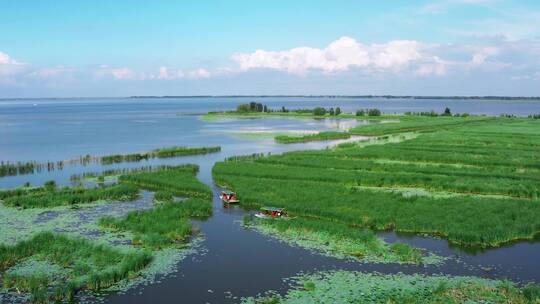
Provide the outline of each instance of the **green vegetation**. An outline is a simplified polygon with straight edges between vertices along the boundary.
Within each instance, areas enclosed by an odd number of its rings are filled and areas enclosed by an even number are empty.
[[[216,164],[213,171],[216,182],[237,191],[242,205],[248,208],[257,208],[265,205],[287,207],[292,215],[341,223],[354,227],[422,233],[441,236],[456,244],[489,247],[519,239],[530,239],[540,232],[540,179],[538,175],[540,168],[540,122],[530,119],[439,117],[418,117],[409,117],[399,123],[362,126],[357,129],[369,128],[370,133],[391,133],[413,129],[424,133],[413,139],[382,145],[366,145],[362,143],[346,143],[335,148],[321,151],[303,151],[263,157],[236,158]]]
[[[166,191],[175,196],[197,197],[201,198],[210,199],[212,195],[211,189],[208,186],[197,180],[195,176],[198,171],[198,167],[195,165],[184,165],[180,166],[163,168],[161,170],[153,172],[137,172],[124,174],[119,177],[119,182],[121,183],[134,185],[140,188],[152,191]]]
[[[115,185],[93,188],[73,187],[57,188],[54,181],[46,183],[43,187],[31,188],[18,188],[10,190],[4,190],[0,191],[0,200],[7,206],[25,208],[47,208],[65,205],[72,205],[89,203],[101,200],[114,200],[123,201],[134,200],[138,195],[138,189],[130,185]]]
[[[382,112],[378,109],[362,109],[356,111],[356,116],[375,116],[377,117],[382,115]]]
[[[168,203],[159,205],[150,210],[130,212],[125,218],[119,219],[112,217],[101,218],[99,222],[100,226],[112,229],[115,231],[128,231],[134,234],[133,244],[155,249],[160,249],[177,244],[184,244],[193,233],[193,228],[188,218],[206,218],[212,214],[212,207],[210,201],[199,199],[191,198],[179,203]]]
[[[309,134],[301,136],[297,136],[281,135],[274,138],[276,142],[285,144],[306,142],[313,141],[329,140],[342,139],[347,139],[351,136],[349,133],[341,132],[328,131],[326,132],[320,132],[316,134]]]
[[[151,261],[151,256],[145,252],[123,252],[106,245],[97,245],[87,240],[43,232],[26,241],[22,241],[13,246],[0,245],[0,269],[3,279],[3,288],[31,293],[31,302],[42,303],[61,301],[72,301],[76,293],[81,289],[98,290],[108,287],[124,279],[134,276]]]
[[[317,107],[313,109],[313,115],[318,116],[322,116],[326,115],[327,111],[325,108],[321,107]]]
[[[6,162],[2,161],[1,163],[0,161],[0,177],[9,176],[32,173],[36,170],[36,163],[34,162],[20,162],[14,163]]]
[[[0,177],[9,176],[21,175],[28,174],[45,171],[53,171],[56,169],[60,170],[63,169],[64,163],[63,161],[53,162],[49,161],[49,162],[40,163],[36,161],[18,162],[8,162],[0,161]]]
[[[261,103],[252,102],[248,104],[239,104],[236,109],[236,112],[239,113],[260,112],[267,112],[268,110],[267,106]]]
[[[408,245],[399,243],[388,244],[381,240],[370,229],[360,229],[339,223],[331,223],[321,220],[302,218],[297,218],[290,220],[257,220],[244,219],[244,224],[265,234],[270,235],[285,241],[290,244],[313,250],[322,254],[339,258],[354,258],[363,262],[388,263],[436,264],[442,261],[441,258],[432,255],[426,256],[419,250]]]
[[[432,132],[447,129],[452,129],[457,127],[470,126],[475,126],[483,124],[487,120],[494,120],[497,118],[485,117],[474,117],[470,116],[466,117],[441,117],[419,116],[393,116],[400,120],[396,123],[370,124],[357,126],[349,130],[350,134],[376,136],[409,132]]]
[[[156,191],[154,197],[154,201],[157,202],[162,203],[166,203],[173,202],[174,198],[173,194],[171,192],[165,191]]]
[[[303,275],[293,278],[293,286],[284,297],[271,292],[257,298],[246,298],[241,300],[243,304],[269,303],[288,303],[292,304],[307,303],[454,303],[539,303],[538,286],[531,286],[521,289],[509,282],[468,277],[430,276],[397,274],[393,275],[370,274],[358,272],[336,271],[322,272],[309,275]]]
[[[166,158],[182,156],[206,154],[219,152],[222,148],[218,147],[179,147],[175,146],[166,148],[156,149],[149,152],[129,154],[122,154],[103,156],[99,158],[102,164],[108,164],[124,162],[135,162],[143,160],[147,160],[153,158]]]

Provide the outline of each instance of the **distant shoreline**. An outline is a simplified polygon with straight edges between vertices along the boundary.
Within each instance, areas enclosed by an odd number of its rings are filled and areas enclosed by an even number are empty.
[[[540,100],[540,96],[428,96],[406,95],[183,95],[175,96],[171,95],[157,96],[138,96],[116,97],[46,97],[24,98],[0,98],[0,101],[15,100],[39,100],[50,99],[62,100],[77,99],[100,99],[104,98],[125,99],[170,99],[193,98],[326,98],[330,99],[334,98],[367,99],[379,98],[392,99],[428,99],[473,100]]]

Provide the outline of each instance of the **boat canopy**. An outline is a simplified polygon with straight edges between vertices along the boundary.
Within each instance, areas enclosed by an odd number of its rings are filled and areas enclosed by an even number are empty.
[[[282,212],[286,209],[285,208],[269,207],[262,207],[261,209],[262,211],[273,212]]]
[[[222,191],[222,194],[230,195],[235,194],[234,192],[226,190],[227,191]]]

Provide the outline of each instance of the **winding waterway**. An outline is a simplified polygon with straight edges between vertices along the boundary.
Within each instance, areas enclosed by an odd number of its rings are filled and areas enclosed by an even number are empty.
[[[252,296],[270,289],[284,292],[288,286],[282,279],[304,272],[335,269],[368,271],[463,275],[473,275],[492,278],[507,278],[520,282],[540,282],[540,242],[518,242],[501,248],[476,251],[450,246],[446,240],[412,235],[399,235],[392,232],[381,232],[380,236],[391,242],[405,242],[450,258],[441,266],[411,266],[392,264],[367,264],[328,257],[289,245],[242,226],[242,219],[249,212],[236,207],[226,208],[218,198],[219,188],[213,183],[211,172],[213,164],[230,156],[257,153],[279,153],[302,149],[321,149],[340,142],[336,141],[286,145],[275,144],[271,135],[286,132],[311,132],[350,127],[358,122],[353,120],[235,119],[208,122],[193,114],[219,110],[231,110],[239,101],[210,99],[153,100],[112,99],[84,100],[0,101],[0,159],[4,161],[40,161],[73,159],[85,154],[98,155],[138,152],[175,145],[198,146],[222,146],[222,152],[214,154],[108,165],[101,165],[97,163],[67,165],[62,170],[44,171],[35,174],[0,177],[0,187],[6,188],[18,186],[27,181],[37,185],[51,179],[65,185],[72,183],[71,176],[88,172],[101,172],[108,169],[131,168],[152,165],[194,163],[200,166],[198,178],[213,188],[214,215],[207,220],[195,222],[204,237],[199,254],[194,254],[178,263],[176,273],[159,279],[159,283],[139,286],[121,294],[111,294],[104,300],[108,303],[179,303],[238,303],[238,297]],[[540,112],[540,102],[496,101],[489,103],[482,101],[430,100],[425,101],[387,100],[315,99],[297,100],[273,98],[259,100],[274,107],[300,108],[321,105],[327,107],[339,105],[347,112],[358,108],[379,107],[388,112],[425,111],[452,106],[464,112],[480,114],[512,113],[518,115]],[[148,208],[148,197],[143,195],[143,201],[132,202],[132,208]],[[52,215],[43,215],[43,220]]]

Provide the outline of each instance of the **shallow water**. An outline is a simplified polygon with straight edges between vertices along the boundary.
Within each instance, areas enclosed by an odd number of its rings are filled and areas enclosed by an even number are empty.
[[[447,241],[428,237],[380,233],[386,240],[405,242],[452,258],[441,266],[409,266],[390,264],[365,264],[323,256],[284,243],[242,227],[241,222],[247,211],[237,208],[225,208],[216,196],[220,189],[213,185],[211,170],[214,163],[230,156],[257,153],[278,153],[302,149],[321,149],[341,141],[281,145],[273,142],[272,134],[289,131],[310,132],[347,128],[355,124],[354,120],[245,119],[228,119],[220,121],[206,122],[191,113],[233,109],[238,100],[210,99],[104,99],[16,101],[0,101],[0,161],[49,160],[65,160],[88,154],[95,155],[140,152],[173,145],[198,146],[221,146],[223,151],[213,154],[108,165],[100,165],[96,163],[67,165],[61,170],[0,178],[0,187],[15,187],[27,181],[37,185],[54,178],[59,184],[69,185],[71,175],[117,168],[134,168],[151,165],[194,163],[200,166],[199,178],[214,188],[214,215],[207,221],[196,222],[206,238],[201,245],[206,249],[204,255],[195,255],[179,263],[177,275],[163,278],[162,282],[132,289],[124,294],[107,296],[106,303],[144,303],[148,302],[171,303],[213,303],[236,302],[229,294],[236,296],[252,296],[269,289],[284,291],[288,286],[282,280],[301,272],[334,269],[342,269],[368,271],[468,275],[540,282],[540,242],[519,242],[502,248],[473,252],[450,246]],[[540,102],[522,101],[388,100],[315,99],[252,98],[241,102],[257,100],[277,108],[283,105],[289,108],[339,105],[347,112],[358,108],[377,107],[387,112],[420,111],[436,110],[448,106],[459,112],[498,114],[502,112],[523,115],[540,112]],[[73,211],[74,225],[95,221],[105,212],[120,214],[129,210],[149,207],[151,199],[146,193],[138,202],[104,206]],[[36,222],[53,220],[58,215],[53,212],[37,215]]]

